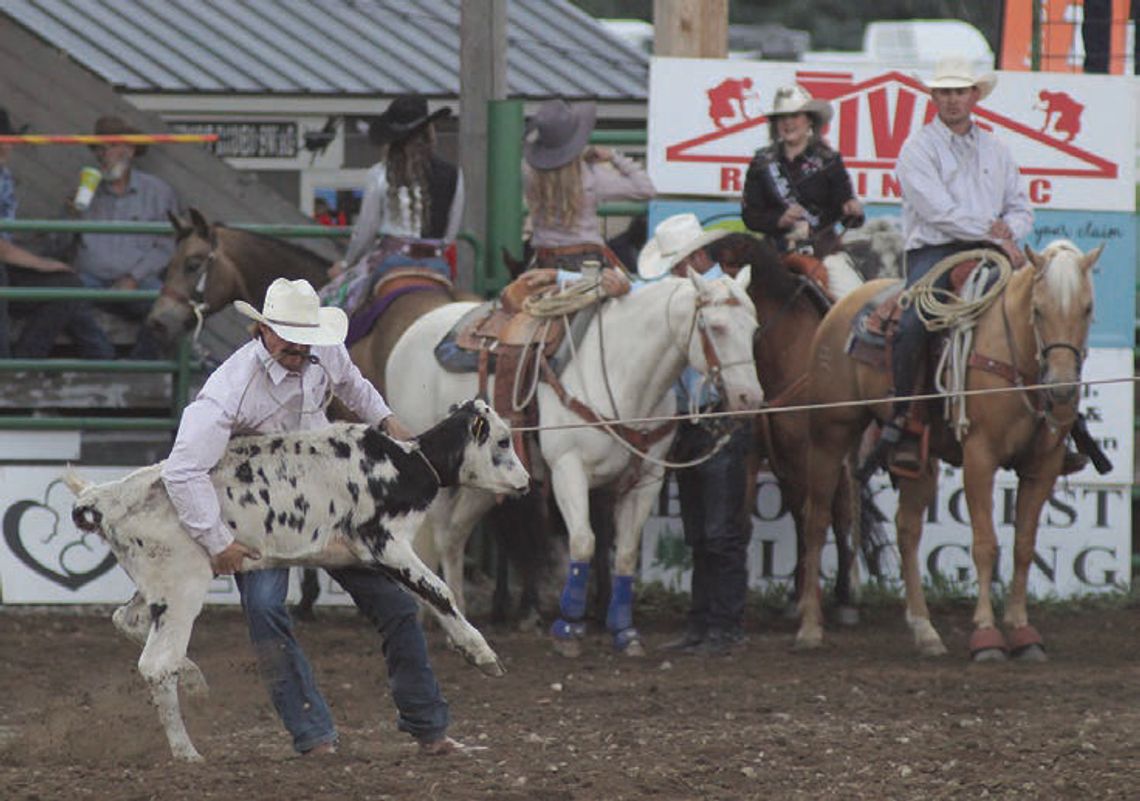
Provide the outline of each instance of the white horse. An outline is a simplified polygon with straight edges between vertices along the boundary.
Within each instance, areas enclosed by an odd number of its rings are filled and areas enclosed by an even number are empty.
[[[746,292],[751,270],[744,268],[735,278],[667,277],[638,287],[627,296],[603,301],[562,373],[560,388],[543,381],[537,388],[540,451],[549,470],[555,498],[568,530],[571,562],[561,600],[561,614],[551,629],[558,650],[571,656],[580,652],[590,562],[596,544],[588,513],[588,490],[616,483],[616,559],[607,623],[617,649],[632,654],[644,653],[632,621],[633,581],[642,529],[665,477],[660,463],[673,440],[672,424],[585,426],[583,417],[608,420],[674,416],[677,408],[672,387],[689,364],[719,384],[730,410],[757,408],[763,397],[753,362],[752,342],[757,326],[756,312]],[[412,430],[423,430],[445,415],[451,405],[476,393],[476,375],[444,372],[431,355],[434,347],[475,303],[453,303],[433,310],[413,323],[398,341],[387,364],[388,402]],[[434,504],[415,547],[428,564],[442,556],[444,578],[461,605],[463,550],[472,528],[495,501],[491,493],[463,490],[442,495]]]

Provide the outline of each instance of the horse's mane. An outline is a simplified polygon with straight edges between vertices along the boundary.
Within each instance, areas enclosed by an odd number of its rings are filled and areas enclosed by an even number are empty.
[[[759,238],[751,234],[734,232],[713,243],[710,249],[723,266],[726,262],[739,266],[751,265],[750,296],[756,297],[761,291],[765,297],[781,304],[788,300],[800,289],[800,279],[786,268],[781,261],[779,252],[770,240]]]
[[[1079,264],[1084,253],[1071,241],[1066,239],[1059,239],[1048,244],[1041,254],[1047,264],[1042,273],[1042,277],[1052,297],[1056,298],[1063,312],[1067,312],[1072,298],[1076,297],[1084,274]]]

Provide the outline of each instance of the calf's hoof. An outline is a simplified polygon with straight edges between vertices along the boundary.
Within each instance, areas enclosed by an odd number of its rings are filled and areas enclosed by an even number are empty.
[[[501,677],[505,675],[507,671],[499,659],[496,656],[491,662],[474,662],[475,666],[485,675],[492,677]]]
[[[1029,624],[1011,629],[1009,636],[1010,652],[1014,659],[1025,662],[1044,662],[1048,661],[1044,648],[1043,639],[1037,630]]]
[[[200,763],[205,761],[197,750],[191,745],[187,747],[172,748],[173,756],[178,761],[189,763]]]
[[[1004,636],[997,628],[988,627],[975,630],[970,637],[969,648],[972,662],[1005,662],[1008,657],[1008,648]]]

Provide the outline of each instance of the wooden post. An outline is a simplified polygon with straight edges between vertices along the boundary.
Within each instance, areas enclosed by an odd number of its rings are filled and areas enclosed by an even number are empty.
[[[465,195],[464,219],[461,230],[471,232],[485,245],[487,232],[487,150],[488,144],[487,101],[503,99],[507,93],[506,56],[507,0],[464,0],[461,4],[460,37],[460,165],[463,172]],[[471,249],[461,244],[459,248],[458,284],[464,289],[470,290],[476,285]],[[484,259],[492,257],[485,249]]]
[[[654,0],[654,55],[663,56],[705,58],[726,58],[728,50],[728,0]]]

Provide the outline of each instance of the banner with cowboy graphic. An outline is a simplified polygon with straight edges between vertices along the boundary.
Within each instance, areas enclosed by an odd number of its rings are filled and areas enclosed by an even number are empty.
[[[777,87],[797,83],[833,107],[834,117],[823,136],[843,157],[859,197],[868,202],[899,203],[901,191],[893,170],[900,150],[907,138],[937,114],[921,76],[898,70],[862,67],[843,69],[798,63],[656,58],[651,61],[648,132],[648,172],[661,194],[739,196],[752,153],[768,143],[767,116]],[[1134,91],[1129,78],[1044,73],[1000,72],[995,91],[975,108],[975,120],[1007,143],[1024,176],[1031,202],[1038,209],[1074,209],[1130,212],[1135,210],[1135,132]]]

